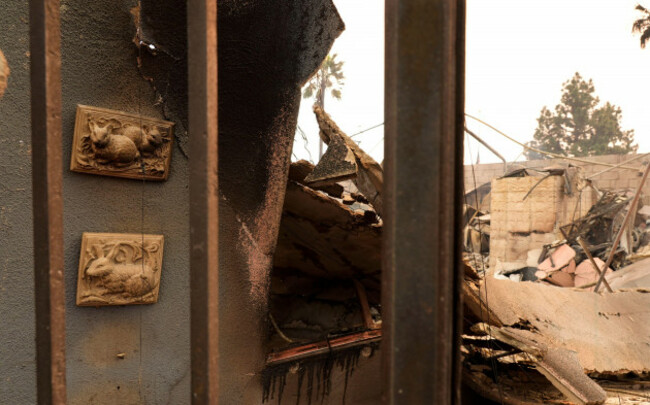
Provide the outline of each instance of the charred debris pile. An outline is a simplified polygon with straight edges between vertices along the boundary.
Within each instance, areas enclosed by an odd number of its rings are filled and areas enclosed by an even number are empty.
[[[629,273],[629,265],[650,258],[650,206],[644,206],[641,185],[637,190],[599,191],[596,183],[583,178],[580,168],[567,166],[541,169],[519,169],[467,193],[465,197],[464,220],[464,248],[466,261],[483,276],[489,275],[499,279],[509,279],[516,282],[529,281],[564,287],[574,287],[593,290],[597,282],[607,285],[612,278],[619,288],[643,286],[639,284],[622,284],[621,275]],[[606,263],[606,275],[600,280],[600,273]]]
[[[329,148],[316,166],[306,161],[299,161],[291,164],[283,211],[271,278],[270,324],[269,352],[266,369],[263,374],[266,400],[282,401],[287,374],[296,374],[298,381],[297,394],[306,403],[319,402],[330,393],[332,369],[343,369],[345,386],[360,358],[372,358],[381,338],[380,292],[381,276],[381,190],[383,182],[383,169],[339,128],[330,117],[316,106],[315,113],[320,129],[320,136]]]
[[[640,185],[637,190],[600,191],[596,183],[583,178],[580,168],[569,166],[515,170],[467,193],[464,222],[465,277],[464,290],[465,313],[463,343],[464,383],[480,395],[498,403],[511,404],[553,403],[558,404],[650,404],[650,229],[650,207],[643,205],[641,192],[649,170],[645,169]]]
[[[464,306],[462,352],[464,389],[499,404],[650,404],[650,228],[650,207],[643,206],[640,190],[603,191],[583,176],[580,167],[557,167],[538,169],[518,169],[466,193],[464,216]],[[373,357],[381,339],[381,308],[380,301],[383,168],[337,127],[329,116],[316,107],[321,138],[329,147],[317,166],[303,160],[291,165],[272,276],[267,367],[263,374],[265,382],[265,400],[281,401],[288,375],[296,374],[299,395],[307,402],[320,401],[330,393],[332,369],[343,369],[346,385],[360,359]]]

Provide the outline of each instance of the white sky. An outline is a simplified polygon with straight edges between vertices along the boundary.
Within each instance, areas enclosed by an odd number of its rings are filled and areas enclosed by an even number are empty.
[[[597,95],[602,102],[608,101],[623,108],[623,129],[634,129],[641,153],[650,151],[650,48],[640,49],[638,35],[631,34],[631,24],[641,15],[633,9],[639,1],[646,6],[650,6],[649,0],[467,0],[467,41],[466,112],[477,116],[522,142],[531,141],[541,108],[545,105],[552,109],[560,101],[561,85],[577,71],[585,78],[593,79]],[[383,0],[334,0],[347,29],[335,43],[332,51],[343,61],[346,78],[341,101],[326,99],[326,109],[348,135],[383,122],[383,33],[384,19]],[[468,118],[467,125],[510,160],[516,159],[523,149]],[[300,111],[299,125],[308,134],[312,160],[317,160],[318,141],[317,126],[310,107],[313,101],[305,100]],[[383,158],[383,126],[355,137],[364,149],[380,162]],[[309,159],[302,141],[297,137],[294,152],[296,157]],[[500,160],[480,146],[480,162],[495,162]],[[466,148],[466,160],[470,150],[475,161],[478,145],[472,141]]]
[[[384,0],[333,0],[346,26],[345,30],[335,42],[331,52],[338,54],[337,60],[344,61],[343,70],[346,78],[342,91],[342,100],[336,100],[328,95],[325,101],[325,109],[332,117],[346,134],[350,135],[374,126],[383,122],[384,96]],[[307,146],[311,153],[311,160],[299,134],[296,138],[294,148],[294,158],[310,160],[314,162],[318,160],[318,127],[312,109],[313,99],[302,99],[298,125],[305,131],[309,139]],[[380,162],[383,158],[383,126],[354,137],[364,150]]]

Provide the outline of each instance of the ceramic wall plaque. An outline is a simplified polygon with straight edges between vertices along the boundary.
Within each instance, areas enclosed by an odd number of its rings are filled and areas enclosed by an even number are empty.
[[[162,266],[164,235],[123,234],[109,233],[84,233],[82,237],[81,251],[79,265],[76,303],[80,306],[95,306],[145,304],[157,303],[159,290]]]
[[[135,179],[167,180],[171,158],[174,122],[166,121],[108,109],[78,105],[76,117],[70,170],[78,172]]]

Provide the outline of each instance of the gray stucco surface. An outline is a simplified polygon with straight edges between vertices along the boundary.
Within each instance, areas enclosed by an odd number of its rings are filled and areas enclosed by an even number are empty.
[[[137,3],[128,1],[119,2],[64,0],[62,4],[62,63],[64,182],[64,215],[67,336],[67,383],[69,404],[189,404],[189,314],[187,160],[174,145],[170,178],[164,183],[136,181],[73,173],[67,168],[70,157],[76,105],[86,104],[162,118],[161,109],[149,84],[141,77],[136,65],[136,50],[131,40],[135,31],[130,11]],[[26,2],[11,1],[4,4],[0,18],[3,34],[0,38],[0,48],[7,58],[11,71],[8,88],[0,104],[0,404],[36,404],[33,288],[29,68],[29,16]],[[166,235],[159,303],[148,306],[101,308],[78,308],[75,304],[76,281],[81,235],[84,231],[137,233],[142,232]],[[116,354],[126,352],[125,360],[118,359]]]
[[[67,342],[66,346],[68,401],[69,405],[138,404],[189,404],[190,361],[189,336],[189,285],[188,161],[174,144],[170,175],[166,182],[147,182],[76,173],[64,170],[64,212]],[[130,10],[138,4],[134,1],[68,0],[62,2],[62,61],[64,162],[69,162],[74,124],[76,105],[83,104],[119,110],[163,119],[162,110],[149,83],[144,80],[137,68],[137,50],[132,41],[135,28]],[[148,233],[165,235],[165,240],[159,302],[152,305],[119,307],[81,308],[75,305],[76,280],[82,232]],[[125,359],[118,359],[117,353],[125,353]]]
[[[30,126],[28,14],[27,3],[20,1],[3,2],[0,14],[0,26],[2,30],[0,37],[0,49],[4,54],[11,70],[7,89],[0,103],[0,404],[32,404],[36,402],[35,389],[35,331],[34,322],[32,217],[31,194],[31,141]]]

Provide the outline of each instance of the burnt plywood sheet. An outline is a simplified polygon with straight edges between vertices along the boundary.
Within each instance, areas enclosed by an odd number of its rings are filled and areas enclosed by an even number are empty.
[[[498,318],[498,324],[522,327],[532,332],[539,341],[550,347],[562,348],[575,351],[582,366],[586,372],[596,372],[606,374],[617,374],[629,372],[650,372],[650,293],[643,291],[621,291],[613,293],[595,293],[572,289],[560,288],[534,283],[517,283],[507,280],[499,280],[488,278],[482,285],[479,293],[482,301],[489,303],[490,313]]]

